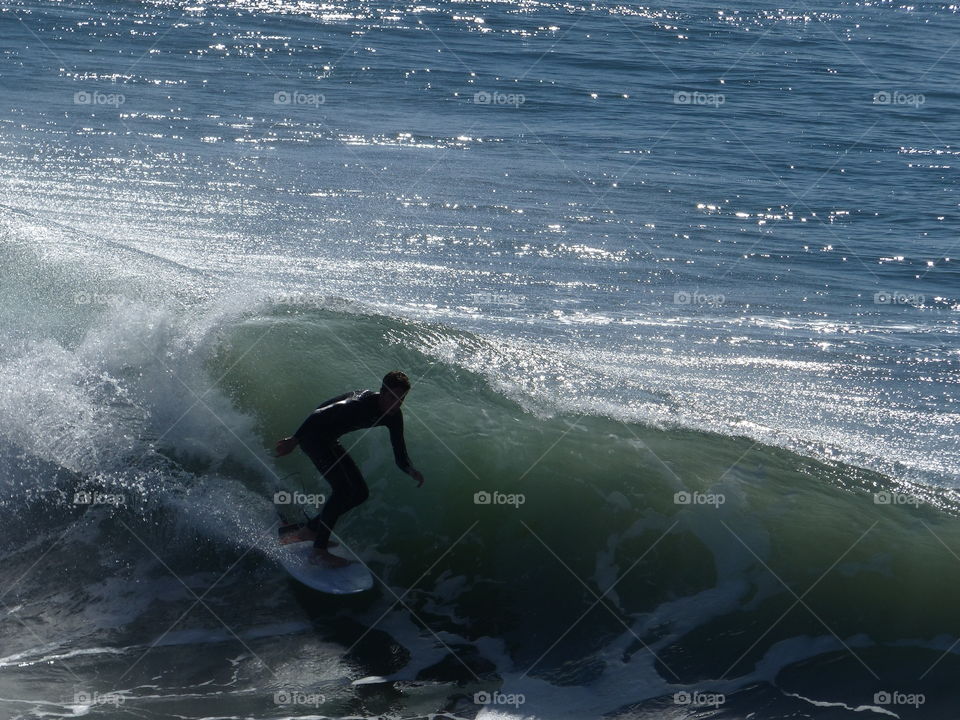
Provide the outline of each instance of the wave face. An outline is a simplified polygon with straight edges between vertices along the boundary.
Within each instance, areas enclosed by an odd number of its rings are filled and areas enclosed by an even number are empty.
[[[694,703],[725,699],[717,717],[745,717],[762,705],[770,717],[821,716],[877,704],[875,693],[923,694],[925,713],[952,706],[958,625],[953,599],[959,590],[957,501],[951,489],[906,482],[839,462],[825,462],[739,436],[633,422],[532,391],[523,374],[559,361],[534,343],[507,343],[437,323],[391,315],[342,299],[272,298],[246,284],[197,297],[182,278],[172,302],[161,262],[153,279],[138,286],[109,273],[101,281],[84,270],[82,252],[62,245],[59,259],[42,258],[29,242],[3,245],[3,286],[21,305],[5,304],[0,366],[0,477],[6,522],[0,533],[9,620],[2,625],[5,675],[42,689],[46,702],[13,698],[17,711],[67,714],[90,705],[91,692],[167,715],[268,712],[283,691],[323,697],[323,713],[339,715],[437,711],[475,715],[474,692],[524,703],[497,711],[542,717],[645,717],[702,712]],[[342,522],[343,540],[363,557],[382,584],[377,592],[347,601],[315,596],[290,583],[271,558],[274,489],[323,493],[327,487],[300,453],[278,461],[267,450],[322,400],[352,387],[376,387],[382,373],[404,368],[415,383],[405,408],[408,447],[428,481],[421,490],[395,468],[383,429],[343,438],[371,485],[371,499]]]

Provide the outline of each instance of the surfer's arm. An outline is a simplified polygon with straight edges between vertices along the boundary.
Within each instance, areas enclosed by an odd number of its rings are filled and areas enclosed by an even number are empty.
[[[276,456],[281,457],[291,453],[300,443],[304,439],[316,434],[322,424],[320,419],[321,413],[314,411],[304,421],[293,435],[278,441],[276,445]]]
[[[320,404],[316,409],[317,410],[321,409],[328,406],[342,401],[362,392],[358,390],[354,390],[335,397],[329,399]]]
[[[298,441],[302,441],[306,437],[311,436],[319,423],[320,415],[316,410],[314,412],[307,416],[307,417],[293,435],[292,438]]]
[[[397,466],[404,472],[412,476],[418,483],[418,487],[423,484],[424,480],[422,474],[413,467],[408,455],[404,439],[403,424],[403,418],[401,413],[397,412],[395,416],[390,418],[387,424],[389,429],[391,442]]]
[[[356,415],[356,403],[347,401],[354,397],[358,391],[351,391],[325,401],[314,410],[304,421],[292,437],[299,441],[321,434],[329,434],[330,430],[338,426],[346,427],[350,418]]]

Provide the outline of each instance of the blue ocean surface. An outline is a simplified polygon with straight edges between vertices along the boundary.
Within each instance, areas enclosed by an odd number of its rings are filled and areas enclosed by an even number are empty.
[[[8,520],[0,531],[0,717],[161,717],[738,718],[955,717],[960,630],[954,603],[960,588],[960,177],[960,7],[945,3],[867,2],[658,6],[537,0],[398,2],[11,1],[0,6],[0,502]],[[414,383],[404,409],[409,453],[428,481],[420,490],[396,468],[383,430],[344,438],[371,488],[371,500],[344,518],[337,531],[377,577],[376,590],[350,599],[325,597],[293,583],[276,563],[277,488],[330,492],[303,454],[275,459],[269,449],[324,399],[378,382],[397,367]]]

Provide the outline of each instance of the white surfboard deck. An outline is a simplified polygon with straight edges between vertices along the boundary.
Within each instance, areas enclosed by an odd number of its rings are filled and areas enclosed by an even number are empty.
[[[291,576],[303,584],[321,592],[336,594],[350,594],[372,589],[374,582],[374,578],[364,565],[340,546],[329,548],[332,554],[355,561],[342,568],[332,568],[309,562],[313,552],[313,541],[302,541],[281,545],[279,560]]]

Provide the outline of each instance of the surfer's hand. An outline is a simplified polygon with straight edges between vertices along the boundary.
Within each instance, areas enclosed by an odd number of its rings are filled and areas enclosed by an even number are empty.
[[[424,478],[422,474],[417,470],[412,470],[410,474],[417,482],[417,487],[421,487],[424,482]]]
[[[298,446],[298,439],[294,437],[287,437],[276,442],[276,456],[281,457],[289,454]]]

